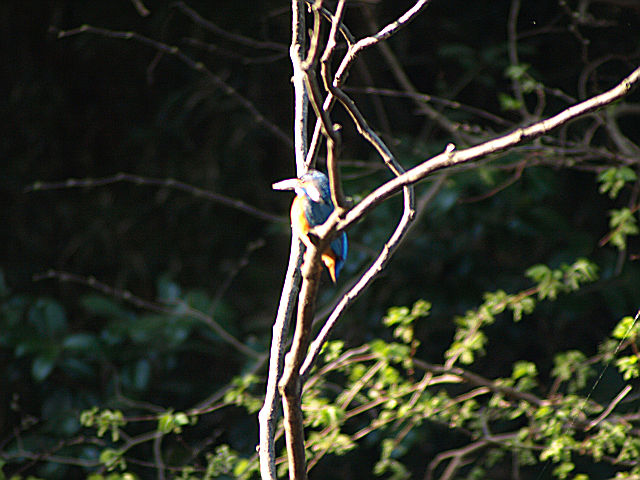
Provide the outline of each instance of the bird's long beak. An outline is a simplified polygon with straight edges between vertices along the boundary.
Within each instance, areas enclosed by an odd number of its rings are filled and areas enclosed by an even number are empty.
[[[295,190],[300,184],[300,179],[296,178],[291,178],[274,183],[271,187],[275,190]]]

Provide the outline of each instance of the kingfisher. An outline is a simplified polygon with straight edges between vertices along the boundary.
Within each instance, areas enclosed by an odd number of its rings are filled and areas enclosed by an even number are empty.
[[[325,174],[316,170],[310,170],[299,178],[286,179],[272,185],[275,190],[294,190],[296,194],[291,207],[291,223],[292,229],[308,248],[313,243],[309,237],[309,232],[313,227],[323,224],[334,210],[334,206],[332,201],[329,180]],[[342,232],[330,244],[322,254],[321,258],[328,271],[333,282],[335,283],[346,260],[348,245],[346,233]]]

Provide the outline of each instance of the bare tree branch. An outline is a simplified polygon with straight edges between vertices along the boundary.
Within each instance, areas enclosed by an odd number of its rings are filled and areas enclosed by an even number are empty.
[[[508,55],[512,68],[520,65],[517,47],[517,23],[520,7],[521,0],[512,0],[507,22],[508,44]],[[521,83],[517,78],[512,78],[512,88],[516,99],[519,105],[519,111],[522,117],[526,121],[531,121],[533,118],[527,108]]]
[[[308,355],[302,367],[301,374],[304,380],[308,378],[323,346],[326,342],[342,314],[369,286],[386,266],[408,232],[412,221],[413,213],[410,213],[409,209],[405,208],[401,219],[394,232],[382,249],[379,255],[357,282],[340,300],[328,318],[310,346]],[[436,182],[422,201],[425,205],[432,200],[444,182],[444,176],[441,181]]]
[[[297,318],[291,348],[285,359],[285,365],[279,385],[279,389],[283,402],[285,436],[288,454],[289,468],[289,476],[291,480],[303,480],[307,478],[306,467],[303,417],[301,408],[302,386],[300,374],[300,368],[306,356],[309,343],[321,270],[321,254],[328,242],[326,239],[317,245],[311,245],[306,248],[302,270],[302,285],[299,293]]]
[[[142,2],[141,0],[131,0],[134,6],[140,15],[144,17],[149,16],[150,12],[145,6]]]
[[[632,389],[631,385],[627,384],[619,394],[615,397],[598,417],[590,422],[585,430],[589,430],[596,426],[606,418],[624,398]]]
[[[205,19],[197,12],[190,7],[183,1],[179,1],[173,4],[173,6],[188,17],[195,23],[205,28],[209,31],[225,39],[247,47],[258,49],[267,49],[279,52],[287,52],[287,46],[280,43],[256,40],[252,38],[230,32],[218,26],[209,20]]]
[[[57,34],[58,38],[66,38],[84,33],[88,33],[116,39],[133,40],[150,47],[159,52],[173,56],[183,62],[190,68],[204,74],[209,80],[226,94],[233,98],[252,115],[255,121],[264,127],[290,148],[294,146],[290,137],[278,126],[263,115],[252,102],[245,97],[206,67],[204,63],[194,60],[183,52],[179,47],[166,44],[142,35],[133,31],[118,31],[87,25],[68,30],[61,30],[55,27],[50,27],[51,31]]]
[[[50,270],[46,272],[34,275],[33,280],[38,281],[49,279],[56,279],[62,282],[70,282],[88,286],[109,296],[115,298],[125,301],[139,308],[147,310],[166,314],[181,315],[199,320],[208,326],[225,341],[242,353],[253,358],[262,358],[262,354],[255,351],[241,342],[229,333],[211,316],[199,310],[193,308],[181,302],[174,305],[149,301],[137,296],[130,291],[112,287],[92,277],[85,277],[81,275],[62,271]]]
[[[451,459],[444,472],[439,478],[439,480],[449,480],[454,476],[458,469],[468,463],[467,456],[491,445],[517,440],[517,434],[509,433],[508,434],[494,435],[479,440],[460,448],[443,452],[437,455],[429,464],[425,477],[426,480],[432,480],[434,477],[434,472],[438,465],[447,459]]]
[[[357,221],[382,202],[400,190],[403,186],[415,183],[423,179],[429,174],[441,169],[477,160],[539,137],[561,126],[574,119],[606,106],[627,95],[640,79],[640,66],[612,89],[566,109],[552,117],[515,130],[507,134],[472,147],[457,151],[449,148],[442,153],[422,163],[403,174],[389,181],[375,190],[346,214],[343,220],[338,220],[336,216],[330,217],[322,228],[331,229],[333,223],[337,223],[338,232],[345,229]]]
[[[407,98],[416,101],[419,109],[423,110],[424,103],[430,102],[454,109],[466,111],[473,114],[486,119],[498,125],[505,127],[513,126],[513,122],[509,121],[490,112],[468,105],[455,101],[415,91],[405,91],[381,88],[369,87],[344,87],[344,90],[348,92],[377,95],[389,97],[402,98]],[[459,131],[459,129],[454,127],[454,131]],[[431,114],[425,112],[427,115]]]
[[[300,267],[303,256],[302,241],[292,234],[287,271],[272,332],[269,367],[264,403],[259,413],[259,452],[261,476],[263,480],[276,480],[276,470],[275,440],[278,415],[278,405],[279,397],[278,384],[282,375],[284,361],[283,357],[286,338],[300,286]],[[304,57],[305,33],[305,19],[304,4],[302,0],[292,0],[292,33],[290,51],[290,56],[293,68],[294,106],[294,150],[297,175],[301,176],[306,170],[305,161],[307,150],[308,97],[305,89],[304,74],[301,65]]]
[[[338,220],[338,215],[334,214],[323,226],[318,229],[318,234],[322,236],[324,231],[332,228],[331,224],[336,223],[339,230],[346,228],[361,218],[383,201],[398,191],[404,185],[417,182],[436,170],[476,160],[492,153],[496,153],[539,136],[573,119],[609,104],[627,94],[640,78],[640,67],[617,86],[607,92],[567,109],[553,117],[533,124],[529,127],[521,128],[509,134],[461,151],[455,151],[452,144],[444,152],[388,182],[374,191],[346,214],[343,220]],[[381,255],[374,263],[370,269],[340,301],[311,346],[310,353],[303,366],[302,374],[304,378],[308,376],[320,350],[341,314],[353,301],[383,267],[389,259],[386,245]],[[399,225],[392,238],[402,238]]]
[[[363,51],[389,37],[398,31],[412,20],[427,6],[430,0],[418,0],[414,6],[408,10],[397,20],[389,24],[381,30],[372,36],[366,37],[349,46],[347,51],[340,64],[332,82],[333,86],[340,88],[344,82],[353,63]],[[319,144],[319,138],[321,126],[319,118],[316,123],[312,138],[307,155],[306,164],[311,165],[316,157]],[[324,111],[328,111],[332,108],[335,98],[331,92],[325,99],[323,106]]]
[[[259,449],[261,474],[263,480],[276,480],[275,459],[275,438],[278,415],[277,407],[279,398],[278,383],[282,374],[284,350],[286,337],[300,286],[300,271],[299,266],[302,261],[302,243],[296,236],[292,235],[289,261],[276,318],[272,330],[272,336],[269,360],[269,369],[264,403],[258,415],[260,431],[260,445]]]
[[[58,182],[35,182],[24,189],[24,193],[71,188],[93,188],[121,182],[132,183],[138,185],[147,185],[164,187],[181,191],[239,210],[263,220],[282,223],[287,221],[284,217],[276,215],[227,196],[204,189],[170,178],[156,178],[137,175],[124,172],[121,172],[111,176],[99,178],[85,178],[79,179],[71,178]]]
[[[467,144],[473,143],[476,138],[461,130],[458,124],[450,120],[436,109],[426,104],[426,100],[420,99],[418,91],[411,81],[387,42],[379,42],[377,46],[399,85],[410,97],[413,100],[417,107],[421,109],[430,120],[434,122],[444,130],[450,133],[455,140]],[[363,10],[370,26],[374,30],[378,28],[373,17],[371,10],[367,5],[363,5]]]

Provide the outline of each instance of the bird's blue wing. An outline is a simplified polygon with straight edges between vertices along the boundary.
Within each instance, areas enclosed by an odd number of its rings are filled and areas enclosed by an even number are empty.
[[[306,198],[305,199],[305,209],[304,207],[305,216],[311,227],[323,224],[327,219],[330,215],[334,209],[332,204],[320,203],[313,202]]]
[[[331,242],[330,247],[332,251],[336,254],[336,259],[335,274],[337,278],[346,260],[347,255],[348,251],[348,243],[346,234],[343,231],[338,237]]]

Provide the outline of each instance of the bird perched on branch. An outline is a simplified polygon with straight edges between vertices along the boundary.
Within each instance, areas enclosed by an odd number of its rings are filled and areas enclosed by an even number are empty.
[[[313,227],[323,224],[334,210],[334,206],[332,201],[329,181],[326,175],[316,170],[312,170],[298,178],[286,179],[272,185],[275,190],[294,190],[296,194],[291,207],[291,221],[292,229],[308,248],[313,243],[309,236],[309,232]],[[347,236],[343,231],[330,244],[322,254],[322,260],[328,270],[332,280],[335,283],[345,262],[348,248]]]

